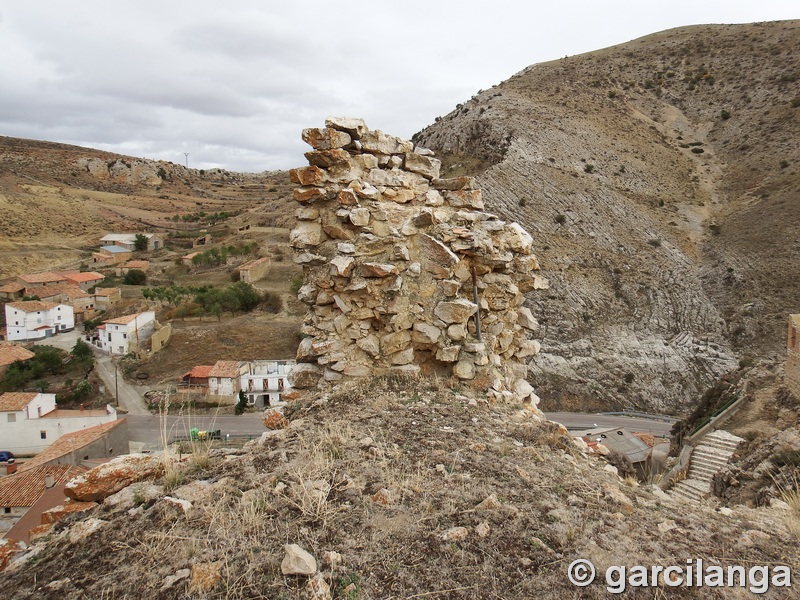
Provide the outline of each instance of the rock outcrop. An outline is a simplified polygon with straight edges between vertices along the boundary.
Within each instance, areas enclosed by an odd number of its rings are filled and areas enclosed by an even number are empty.
[[[431,151],[377,130],[369,130],[361,119],[329,118],[324,128],[303,130],[303,139],[314,148],[305,154],[310,165],[290,171],[298,207],[290,241],[295,250],[295,262],[303,266],[304,282],[297,295],[310,308],[301,333],[306,335],[298,350],[298,366],[289,377],[295,387],[310,388],[349,378],[394,371],[411,375],[434,374],[455,377],[487,391],[495,399],[539,401],[527,380],[527,361],[539,351],[539,343],[527,337],[539,325],[524,304],[524,293],[549,286],[537,273],[539,265],[533,251],[533,238],[517,223],[504,221],[484,210],[484,200],[471,177],[439,179],[440,162]]]

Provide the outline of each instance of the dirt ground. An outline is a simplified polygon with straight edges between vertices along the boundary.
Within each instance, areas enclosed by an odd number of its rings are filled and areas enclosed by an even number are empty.
[[[717,565],[799,565],[796,515],[776,510],[735,507],[729,517],[710,507],[678,505],[603,470],[604,460],[583,455],[558,425],[540,422],[527,411],[470,400],[467,391],[452,381],[375,379],[341,387],[331,395],[308,397],[288,407],[289,428],[272,432],[261,445],[253,443],[245,450],[216,450],[191,456],[159,480],[135,484],[85,515],[68,518],[36,546],[25,567],[0,574],[0,584],[8,600],[87,598],[309,598],[308,577],[281,573],[286,544],[297,544],[315,557],[319,577],[334,599],[465,598],[505,599],[610,597],[602,574],[609,565],[685,565],[689,557]],[[630,588],[624,598],[742,598],[751,596],[716,588],[667,588],[661,583],[649,588]],[[592,559],[599,575],[593,584],[579,589],[568,581],[566,568],[576,559]],[[69,541],[88,517],[98,529],[84,540]],[[191,502],[186,513],[166,496]],[[773,599],[794,597],[784,589],[774,589]]]
[[[172,322],[173,334],[165,350],[138,364],[135,373],[148,373],[148,383],[154,387],[168,383],[174,384],[179,376],[197,365],[212,365],[219,360],[294,359],[299,341],[300,324],[297,319],[255,311],[248,314],[233,317],[225,316],[219,321],[213,316],[183,321],[177,320]]]

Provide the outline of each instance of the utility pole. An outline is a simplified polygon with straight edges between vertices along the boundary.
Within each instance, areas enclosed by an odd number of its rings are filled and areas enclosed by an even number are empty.
[[[116,406],[119,407],[118,383],[118,365],[116,361],[112,358],[115,368],[115,392]]]
[[[185,165],[188,170],[188,159],[189,153],[187,152],[185,152]]]

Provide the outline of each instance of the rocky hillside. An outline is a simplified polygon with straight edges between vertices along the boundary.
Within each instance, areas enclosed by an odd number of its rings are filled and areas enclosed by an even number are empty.
[[[753,358],[775,358],[784,346],[786,313],[798,311],[799,286],[790,275],[800,256],[797,240],[800,206],[796,199],[800,161],[800,21],[743,25],[697,26],[666,31],[604,50],[529,67],[507,81],[481,92],[414,137],[446,161],[442,176],[475,174],[489,209],[522,223],[531,233],[551,290],[528,300],[543,328],[542,352],[535,360],[535,384],[545,407],[640,408],[671,412],[688,407],[717,376]]]
[[[541,420],[532,412],[505,404],[490,405],[449,390],[444,380],[412,381],[394,378],[360,380],[325,396],[308,396],[285,410],[288,422],[273,411],[268,420],[276,428],[246,450],[195,448],[190,455],[123,457],[69,484],[74,502],[47,516],[67,515],[53,526],[39,528],[32,546],[14,554],[15,545],[0,546],[0,563],[11,560],[0,576],[3,599],[127,598],[347,598],[608,598],[605,569],[612,565],[687,565],[687,559],[703,559],[706,565],[787,565],[798,568],[796,515],[785,507],[720,509],[677,504],[658,489],[618,478],[603,460],[584,454],[558,425]],[[661,575],[657,588],[628,589],[627,598],[681,597],[702,598],[733,597],[716,587],[666,589]],[[594,584],[579,589],[567,579],[567,567],[578,558],[593,560],[598,576]],[[792,598],[791,590],[777,588],[772,598]]]

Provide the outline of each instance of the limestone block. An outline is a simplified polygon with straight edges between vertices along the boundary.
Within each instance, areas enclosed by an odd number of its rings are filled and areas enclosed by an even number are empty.
[[[453,375],[460,379],[473,379],[475,375],[475,365],[471,361],[465,360],[460,360],[453,366]]]
[[[366,337],[357,340],[356,345],[368,354],[374,358],[377,358],[380,354],[380,342],[378,336],[371,334]]]
[[[474,177],[463,177],[444,179],[435,179],[431,182],[431,186],[435,189],[440,190],[474,190]]]
[[[534,280],[533,287],[534,290],[549,290],[549,282],[546,278],[536,275],[538,276],[534,276]]]
[[[350,377],[366,377],[370,375],[372,371],[372,369],[366,365],[354,364],[346,366],[343,372],[344,375]]]
[[[389,358],[391,365],[406,365],[412,363],[414,359],[414,348],[407,348],[403,350],[392,354]]]
[[[337,200],[340,205],[345,206],[358,206],[359,202],[358,197],[355,191],[349,188],[348,188],[341,191],[337,196]]]
[[[370,216],[370,211],[366,208],[356,208],[351,210],[349,214],[349,218],[352,224],[359,227],[365,227],[369,224]]]
[[[349,165],[350,155],[347,151],[339,148],[328,150],[317,150],[306,152],[305,156],[311,165],[325,169],[337,165]]]
[[[306,304],[313,304],[316,300],[317,292],[317,288],[312,284],[304,284],[298,291],[297,296],[300,301]]]
[[[382,154],[386,155],[399,154],[405,154],[413,151],[413,143],[394,136],[388,135],[379,130],[363,131],[360,137],[363,151],[375,154]]]
[[[408,247],[404,244],[396,244],[392,250],[392,258],[396,260],[402,260],[407,261],[410,257]]]
[[[438,303],[434,310],[434,315],[446,323],[450,324],[455,323],[463,323],[477,311],[477,305],[465,299],[457,299],[452,301],[443,301]]]
[[[293,198],[300,203],[312,203],[321,201],[327,199],[327,195],[324,189],[313,187],[299,187],[293,189]]]
[[[444,203],[444,198],[440,192],[436,190],[428,190],[424,195],[424,200],[425,204],[435,207],[442,206]]]
[[[411,201],[417,196],[417,192],[415,190],[402,188],[400,189],[387,188],[382,195],[383,199],[390,200],[399,204],[405,204]]]
[[[292,246],[296,248],[302,248],[310,246],[317,246],[326,240],[326,236],[321,225],[316,222],[300,221],[290,233],[289,237],[289,241]]]
[[[369,130],[365,122],[362,118],[342,117],[330,116],[325,121],[325,126],[328,128],[346,132],[354,139],[359,139]]]
[[[302,139],[316,150],[329,150],[337,148],[341,148],[350,144],[352,140],[351,136],[347,133],[326,127],[326,128],[311,128],[302,130]]]
[[[387,334],[380,338],[380,345],[381,353],[385,356],[393,354],[409,347],[411,340],[411,332],[406,330],[396,332]]]
[[[539,327],[539,323],[533,316],[529,308],[521,305],[517,310],[517,323],[528,330],[537,331]]]
[[[281,572],[285,575],[312,575],[316,573],[317,569],[317,563],[313,556],[296,544],[287,544],[285,547],[285,555],[281,563]]]
[[[295,217],[300,221],[315,221],[320,218],[320,213],[318,209],[307,206],[298,208],[295,212]]]
[[[421,175],[414,173],[397,169],[387,169],[375,168],[370,170],[366,181],[370,184],[379,188],[383,187],[390,188],[406,188],[418,191],[420,194],[427,190],[427,180]]]
[[[515,381],[512,388],[514,392],[519,398],[524,399],[530,396],[534,391],[534,389],[527,380],[519,378]]]
[[[423,322],[416,322],[413,324],[412,341],[416,344],[436,344],[442,335],[442,331],[438,328],[430,324]]]
[[[480,190],[455,190],[453,191],[445,191],[445,199],[452,207],[469,207],[479,209],[484,209],[484,203],[481,192]]]
[[[337,251],[342,254],[353,255],[356,251],[356,247],[351,243],[341,242],[337,244]]]
[[[456,362],[460,356],[461,346],[456,345],[454,346],[448,346],[442,347],[437,350],[436,356],[437,360],[444,362]]]
[[[296,360],[299,362],[313,362],[318,358],[319,354],[312,346],[314,339],[310,337],[305,337],[299,343],[296,356]]]
[[[461,324],[453,324],[447,327],[447,336],[451,339],[455,341],[463,341],[467,336],[467,329],[465,325]],[[502,324],[500,329],[502,332]]]
[[[307,252],[303,252],[297,255],[292,259],[296,264],[312,266],[323,264],[327,262],[326,257],[316,254]]]
[[[343,277],[350,277],[355,260],[352,256],[340,255],[336,255],[330,262],[330,271],[332,275]]]
[[[441,164],[440,160],[427,156],[412,152],[405,155],[404,165],[406,169],[420,174],[429,179],[438,179]]]
[[[399,272],[397,266],[389,263],[379,263],[368,262],[360,264],[359,273],[362,277],[377,278],[383,278],[392,275],[397,275]]]
[[[420,233],[418,240],[420,261],[422,268],[438,279],[445,279],[450,277],[451,269],[459,263],[459,259],[445,244],[425,233]]]
[[[506,224],[501,236],[500,241],[512,250],[525,254],[530,254],[533,243],[533,239],[531,235],[522,228],[522,226],[515,222]]]
[[[540,352],[540,343],[536,340],[525,340],[520,343],[520,347],[515,351],[514,355],[518,358],[526,358],[530,357],[535,356]]]
[[[461,286],[460,282],[456,280],[445,280],[439,282],[439,287],[443,294],[447,297],[452,297],[456,296]]]
[[[117,457],[73,479],[67,483],[64,492],[69,499],[85,502],[98,502],[128,486],[138,481],[156,477],[163,473],[164,466],[162,461],[156,456],[140,454],[129,454]]]
[[[355,181],[350,184],[350,189],[352,189],[360,199],[373,201],[377,201],[381,199],[381,194],[379,190],[371,184],[361,181]]]
[[[308,363],[299,363],[289,372],[288,379],[289,383],[294,387],[300,389],[308,389],[316,386],[322,375],[321,369],[316,365]]]
[[[303,186],[324,186],[327,180],[326,171],[323,170],[316,166],[310,165],[310,166],[292,169],[289,171],[290,181]]]

